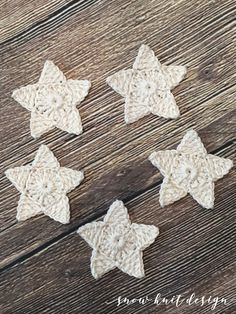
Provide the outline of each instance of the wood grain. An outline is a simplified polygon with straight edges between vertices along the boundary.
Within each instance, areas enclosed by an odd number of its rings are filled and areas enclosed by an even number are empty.
[[[200,294],[214,293],[232,299],[235,294],[235,213],[235,171],[216,183],[216,207],[214,211],[204,211],[189,196],[164,210],[159,207],[157,194],[162,179],[159,173],[146,159],[153,150],[174,148],[188,129],[193,128],[198,131],[208,151],[224,157],[235,158],[236,95],[235,54],[235,19],[236,7],[233,1],[142,0],[78,1],[17,1],[1,4],[0,26],[4,26],[0,32],[0,80],[1,84],[0,123],[1,140],[0,153],[0,244],[1,289],[0,304],[0,313],[117,313],[176,313],[208,313],[205,308],[187,307],[178,310],[172,306],[156,308],[152,305],[128,307],[103,304],[106,300],[112,299],[121,293],[129,295],[132,288],[134,297],[158,291],[167,295],[195,291]],[[111,202],[117,198],[124,200],[129,208],[133,221],[159,224],[162,231],[160,237],[145,254],[146,278],[138,282],[115,270],[97,282],[92,279],[89,269],[89,258],[91,251],[79,237],[73,234],[77,227],[103,216]],[[163,63],[185,64],[188,68],[187,77],[173,92],[181,111],[181,117],[175,121],[162,119],[151,115],[127,127],[123,120],[123,99],[105,84],[106,77],[120,69],[131,67],[141,42],[149,44]],[[38,148],[43,142],[51,148],[62,165],[76,169],[84,169],[85,179],[81,186],[69,194],[71,207],[71,224],[63,226],[45,217],[37,217],[23,223],[16,223],[15,216],[19,195],[3,174],[6,169],[31,162]],[[45,59],[51,59],[60,67],[68,78],[88,79],[92,81],[92,88],[87,98],[79,106],[84,128],[82,136],[74,136],[55,129],[37,140],[32,139],[29,132],[29,113],[17,104],[10,96],[14,88],[37,82]],[[232,303],[226,307],[220,307],[214,313],[234,313],[236,304]]]
[[[218,276],[220,271],[221,290],[217,284],[217,293],[226,297],[234,291],[231,285],[227,291],[223,287],[228,284],[229,275],[231,280],[235,279],[235,222],[235,205],[232,199],[231,191],[235,188],[235,172],[217,183],[221,193],[216,196],[216,205],[214,210],[203,210],[189,197],[162,210],[157,203],[156,187],[150,189],[127,204],[132,221],[158,225],[160,229],[160,235],[153,245],[145,251],[144,258],[147,276],[141,280],[131,278],[117,270],[112,271],[97,281],[92,278],[89,267],[89,259],[92,251],[79,236],[73,233],[65,237],[46,250],[11,269],[3,272],[1,282],[5,290],[0,300],[5,311],[9,308],[18,313],[24,310],[31,313],[37,313],[46,309],[48,313],[66,312],[77,313],[110,313],[115,310],[116,305],[112,304],[106,306],[105,301],[113,300],[120,295],[132,297],[145,295],[161,291],[163,295],[173,295],[177,293],[187,293],[193,289],[200,294],[208,294],[212,292],[212,285],[216,286],[215,280],[219,280]],[[205,309],[198,309],[198,312],[191,308],[185,313],[207,313]],[[129,313],[143,313],[139,307],[135,305],[134,309],[129,309]],[[232,157],[232,147],[222,155]],[[118,313],[126,313],[122,306],[118,309]],[[14,287],[14,294],[10,297],[11,288]],[[32,292],[34,301],[32,306]],[[183,313],[175,309],[176,313]],[[12,308],[13,299],[15,302]],[[211,288],[207,290],[210,284]]]
[[[10,41],[17,40],[21,37],[24,37],[26,34],[37,31],[40,28],[42,28],[46,25],[50,25],[55,19],[60,21],[67,17],[72,15],[76,11],[83,9],[93,2],[92,0],[88,1],[79,0],[75,1],[63,0],[37,0],[29,1],[19,0],[17,1],[5,1],[4,3],[0,3],[0,25],[1,29],[0,36],[0,43],[4,43]]]
[[[148,155],[155,149],[147,150],[145,155],[143,154],[144,150],[137,151],[137,147],[135,144],[133,148],[136,152],[136,158],[132,158],[129,162],[130,151],[128,151],[129,155],[125,158],[125,152],[120,153],[116,160],[104,161],[101,164],[103,173],[95,179],[95,176],[99,173],[99,169],[95,168],[84,169],[86,176],[85,181],[82,186],[70,193],[71,215],[71,223],[65,226],[61,225],[46,217],[38,217],[33,219],[30,224],[27,222],[9,224],[9,228],[5,226],[1,234],[3,246],[0,254],[1,258],[0,264],[2,267],[33,250],[37,249],[61,234],[66,234],[83,223],[100,215],[106,210],[107,204],[118,197],[122,199],[129,199],[147,189],[151,186],[160,182],[161,178],[160,174],[150,163],[147,159]],[[209,152],[216,150],[221,146],[228,143],[231,139],[232,133],[231,134],[232,112],[217,121],[209,125],[200,132],[202,139],[207,138],[212,143]],[[13,186],[9,186],[12,196],[4,201],[6,220],[9,214],[9,208],[12,212],[12,220],[15,220],[16,205],[19,197]],[[165,141],[161,140],[157,148],[162,149],[168,147],[173,147],[173,139],[172,134],[169,134],[169,142],[165,135]],[[218,141],[213,142],[215,135],[214,129],[216,124],[223,127],[224,133],[218,136]],[[175,146],[180,141],[176,140]],[[143,143],[142,137],[139,142]],[[156,144],[154,137],[153,143]],[[151,141],[151,135],[148,140]],[[120,155],[123,157],[121,161]],[[42,223],[44,227],[42,231]],[[213,133],[210,129],[213,128]],[[112,161],[113,165],[111,170]]]

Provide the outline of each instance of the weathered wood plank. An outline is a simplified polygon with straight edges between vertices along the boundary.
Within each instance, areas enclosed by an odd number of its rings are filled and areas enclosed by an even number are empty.
[[[123,199],[130,198],[151,186],[155,183],[160,181],[161,177],[158,171],[152,167],[150,163],[147,159],[148,155],[156,148],[150,150],[139,148],[137,151],[138,145],[134,145],[121,154],[122,158],[118,155],[117,160],[113,159],[104,161],[100,171],[97,169],[88,169],[88,173],[84,185],[70,193],[71,214],[72,214],[70,225],[61,225],[53,221],[46,217],[37,217],[29,221],[16,224],[14,220],[17,201],[19,196],[12,185],[6,190],[8,194],[12,193],[12,198],[7,198],[3,201],[4,209],[2,213],[3,218],[5,214],[6,223],[9,227],[0,234],[2,245],[0,266],[3,266],[39,247],[48,241],[67,231],[81,223],[104,212],[104,206],[113,199],[119,197]],[[207,126],[200,133],[201,139],[208,138],[209,143],[211,139],[210,149],[206,146],[210,151],[215,150],[232,139],[231,126],[232,113],[231,113]],[[174,137],[171,132],[168,137],[164,135],[164,138],[157,140],[157,149],[164,149],[167,147],[173,147],[173,142],[175,147],[179,141],[179,135]],[[218,134],[214,132],[215,128],[219,123],[224,130],[223,134]],[[11,212],[13,224],[8,221]],[[130,149],[135,150],[135,154],[131,154]],[[155,143],[155,138],[151,140],[151,136],[148,138]],[[141,138],[138,143],[144,143]],[[94,213],[94,207],[98,208]],[[210,131],[213,127],[213,132]],[[44,228],[41,227],[43,223]],[[99,173],[99,176],[95,176]]]
[[[10,41],[14,38],[15,40],[19,35],[24,36],[28,33],[31,32],[48,24],[53,20],[61,20],[63,15],[65,20],[70,15],[70,11],[76,12],[93,3],[93,1],[85,1],[81,0],[77,1],[61,0],[63,1],[55,0],[45,1],[37,0],[29,1],[19,0],[14,2],[10,1],[5,1],[4,3],[0,3],[0,44],[6,41]]]
[[[49,241],[65,233],[79,225],[104,213],[104,207],[115,198],[127,199],[132,198],[136,195],[147,189],[151,186],[160,182],[161,178],[160,174],[150,163],[147,159],[148,153],[146,158],[137,158],[135,162],[119,164],[106,174],[96,179],[92,176],[85,186],[82,194],[78,193],[76,190],[70,193],[70,200],[72,217],[70,225],[61,225],[53,221],[47,217],[37,217],[29,221],[12,225],[1,233],[2,245],[0,266],[3,267],[31,251],[39,248]],[[227,129],[223,119],[220,120],[206,127],[201,134],[204,142],[204,134],[211,143],[211,151],[218,149],[224,144],[227,137],[227,133],[231,128]],[[210,132],[212,126],[213,126],[221,124],[225,130],[225,136],[216,136]],[[12,215],[16,215],[14,205],[17,201],[19,195],[13,194],[14,198],[10,201],[5,202],[7,210],[10,205],[12,210]],[[162,140],[160,147],[165,148],[167,139],[164,144]],[[175,141],[170,134],[171,142]],[[12,186],[11,191],[15,190]],[[42,231],[42,225],[44,226]]]
[[[1,30],[0,35],[0,42],[7,40],[24,30],[31,25],[36,23],[42,19],[44,19],[51,13],[66,4],[65,0],[61,1],[57,0],[47,1],[27,1],[21,0],[23,1],[7,1],[1,2],[0,7],[0,26]]]
[[[157,309],[154,305],[127,307],[103,304],[107,300],[122,294],[132,297],[158,292],[168,295],[196,291],[199,295],[211,293],[230,298],[235,295],[235,206],[235,175],[233,171],[216,185],[216,207],[214,211],[204,211],[189,197],[164,209],[159,208],[157,191],[162,178],[159,173],[147,160],[147,156],[155,149],[164,149],[175,147],[187,129],[194,127],[199,133],[207,149],[223,156],[231,158],[235,157],[235,96],[236,92],[234,64],[236,35],[234,31],[236,6],[231,0],[197,1],[132,0],[82,1],[44,1],[43,7],[40,1],[23,4],[18,12],[13,10],[14,24],[9,18],[7,27],[1,34],[9,41],[0,47],[0,67],[2,92],[0,96],[0,130],[1,134],[0,161],[0,187],[1,191],[0,210],[0,266],[6,267],[1,277],[0,313],[128,313],[156,313]],[[161,227],[161,234],[156,243],[144,253],[147,277],[141,281],[130,278],[117,271],[109,274],[97,282],[92,279],[89,268],[90,248],[72,231],[79,225],[97,218],[104,214],[108,206],[116,197],[125,200],[130,210],[133,222],[154,223]],[[162,62],[188,65],[188,77],[173,91],[181,111],[181,118],[173,122],[151,116],[126,127],[123,121],[123,100],[105,84],[106,77],[119,69],[131,67],[138,48],[143,41],[151,46]],[[40,143],[47,143],[63,165],[78,169],[84,169],[86,177],[82,186],[70,194],[72,221],[71,225],[63,226],[45,217],[39,217],[16,225],[15,212],[19,196],[2,173],[8,168],[31,162]],[[29,135],[29,114],[9,97],[14,88],[37,81],[45,59],[51,59],[60,66],[68,78],[87,78],[92,80],[93,86],[88,98],[81,104],[80,109],[85,131],[81,138],[54,130],[35,142]],[[183,311],[187,314],[206,314],[205,308],[187,307],[178,309],[170,307],[158,308],[158,313],[179,314]],[[233,314],[236,307],[234,303],[224,308],[220,307],[215,313]],[[31,14],[21,18],[21,12],[35,4],[38,8]],[[3,9],[4,18],[9,13]],[[16,7],[24,0],[17,0]]]
[[[179,293],[192,293],[192,288],[198,294],[216,294],[226,298],[232,297],[235,274],[235,204],[231,193],[236,189],[234,171],[223,180],[218,181],[217,188],[222,192],[216,194],[216,205],[214,210],[201,209],[191,197],[165,208],[160,208],[157,202],[157,187],[150,189],[127,204],[132,221],[158,225],[161,233],[155,243],[145,251],[144,258],[146,270],[146,277],[141,280],[134,279],[117,270],[112,271],[96,282],[90,274],[89,261],[91,250],[79,236],[73,233],[53,245],[46,250],[11,269],[5,271],[1,276],[2,293],[0,297],[0,304],[2,304],[2,313],[9,311],[16,313],[64,313],[127,313],[127,309],[122,306],[117,308],[115,304],[106,305],[104,301],[110,301],[121,295],[132,298],[158,293],[169,296]],[[205,308],[190,308],[185,313],[207,313]],[[143,313],[143,308],[137,305],[129,308],[129,313]],[[144,308],[151,313],[156,313],[155,306],[148,304]],[[222,154],[232,158],[232,146]],[[183,313],[181,308],[175,310],[169,305],[170,313]],[[164,313],[163,309],[158,313]]]
[[[29,114],[15,103],[10,97],[11,91],[17,86],[27,84],[31,79],[35,82],[43,64],[38,64],[35,69],[35,63],[23,62],[21,57],[26,51],[25,49],[21,50],[21,52],[19,47],[11,52],[16,58],[13,64],[10,59],[3,70],[6,88],[2,106],[1,124],[3,133],[6,126],[6,121],[12,120],[11,126],[7,125],[12,131],[10,134],[5,132],[2,147],[1,156],[13,164],[12,155],[19,163],[18,153],[22,154],[24,149],[27,156],[29,151],[36,150],[39,143],[44,141],[58,143],[61,147],[61,141],[66,141],[67,146],[70,142],[71,136],[59,131],[52,132],[40,140],[35,141],[30,137],[29,130]],[[192,55],[198,57],[189,64],[189,78],[176,89],[175,93],[182,112],[193,107],[191,99],[195,98],[195,106],[234,83],[233,79],[235,75],[232,65],[234,54],[232,39],[234,32],[229,32],[227,39],[224,32],[222,33],[224,40],[225,46],[216,53],[213,62],[211,59],[210,70],[208,63],[202,66],[202,60],[206,61],[208,57],[213,55],[215,50],[209,46],[207,52],[204,44],[200,50],[197,45]],[[106,87],[101,82],[107,75],[101,68],[99,61],[95,59],[96,66],[100,66],[94,74],[94,79],[99,77],[101,81],[95,86],[86,102],[82,105],[81,112],[85,128],[85,133],[82,138],[76,138],[80,146],[91,141],[95,141],[98,136],[106,135],[112,129],[113,131],[117,123],[121,128],[120,133],[125,133],[127,138],[134,133],[136,137],[140,128],[135,127],[125,128],[121,123],[123,117],[121,101],[120,97]],[[42,40],[33,44],[34,51],[31,50],[32,60],[36,55],[37,59],[43,52],[39,49],[42,44]],[[63,38],[60,48],[55,47],[55,51],[61,51],[65,54],[65,46],[68,47],[68,42],[67,37]],[[113,58],[114,67],[121,68],[119,55],[115,60],[111,54],[111,58],[104,62],[111,62]],[[150,121],[159,121],[152,118],[148,118],[142,121],[143,130],[147,130]],[[111,121],[107,121],[106,118],[108,111],[112,109]],[[93,55],[88,58],[88,62],[97,57],[92,50]],[[72,53],[76,56],[78,55],[75,50],[77,46],[73,45]],[[166,45],[162,50],[163,54],[171,44]],[[102,51],[98,58],[102,61],[104,51]],[[194,41],[187,47],[192,50],[194,45]],[[80,59],[76,61],[81,64],[81,59],[85,56],[80,54]],[[211,71],[207,75],[203,75],[205,70]],[[212,29],[210,27],[209,36],[211,40]],[[214,36],[219,41],[221,37],[215,34]],[[226,18],[228,25],[230,20],[228,14]],[[9,59],[9,51],[7,49],[6,56]],[[138,51],[136,46],[134,51],[133,55]],[[10,119],[13,113],[16,119]],[[96,117],[96,129],[94,126],[94,120]],[[79,67],[75,65],[73,72]],[[221,19],[218,25],[222,26]],[[9,104],[12,109],[9,113]],[[19,64],[21,64],[21,70],[19,70]],[[189,53],[187,48],[184,52]],[[126,60],[125,65],[129,66]],[[11,152],[14,147],[14,154]],[[84,42],[82,46],[88,44]],[[90,55],[86,53],[86,58]],[[182,63],[187,63],[184,59]],[[88,77],[85,72],[84,77]],[[16,78],[15,83],[12,78]],[[229,45],[225,44],[228,40]],[[132,60],[128,61],[131,65]],[[126,50],[129,51],[129,45]],[[45,38],[44,42],[49,39]],[[6,165],[2,162],[3,167]],[[100,29],[99,24],[97,29]]]
[[[104,141],[111,130],[118,130],[111,140],[115,145],[109,149],[111,150],[122,145],[114,141],[115,139],[131,141],[132,138],[142,134],[150,129],[153,130],[156,126],[151,122],[155,120],[159,127],[159,120],[150,116],[134,126],[126,127],[122,123],[123,115],[122,110],[121,101],[114,103],[111,97],[119,97],[114,93],[110,92],[110,94],[106,101],[108,103],[111,101],[110,107],[114,107],[112,115],[108,122],[106,118],[107,112],[101,112],[97,107],[102,107],[100,102],[104,99],[94,98],[90,104],[91,99],[87,99],[87,104],[94,110],[93,101],[98,104],[95,111],[90,112],[88,118],[90,125],[87,126],[85,121],[85,134],[80,138],[69,135],[63,134],[59,131],[52,132],[56,137],[50,138],[50,134],[44,137],[49,142],[54,141],[57,147],[63,145],[66,150],[73,141],[72,145],[81,146],[81,151],[85,150],[82,146],[86,145],[85,153],[87,162],[88,150],[88,142],[93,142],[96,147],[103,147]],[[201,104],[203,109],[205,105],[200,102],[211,97],[215,94],[220,92],[228,84],[233,82],[234,75],[232,64],[233,53],[232,48],[227,47],[220,52],[219,59],[224,56],[225,65],[219,64],[219,76],[216,81],[209,79],[204,83],[199,84],[199,77],[196,71],[194,80],[188,80],[182,83],[183,91],[180,98],[177,92],[177,101],[185,110],[193,108],[192,104],[189,99],[195,98],[194,110],[198,110],[197,105]],[[6,169],[10,164],[13,165],[20,162],[24,162],[28,159],[19,158],[19,154],[28,157],[28,152],[36,150],[40,142],[44,142],[44,140],[33,141],[30,137],[29,132],[29,121],[28,123],[29,114],[12,101],[14,111],[14,115],[19,118],[11,121],[15,121],[10,126],[13,132],[4,134],[4,138],[1,155],[3,159],[2,163],[2,170]],[[2,109],[6,112],[7,116],[2,111],[2,133],[7,128],[5,121],[9,121],[9,117],[13,112],[9,112],[9,98],[6,98],[6,103]],[[93,155],[90,160],[101,158],[97,150],[92,149]],[[19,134],[23,129],[28,133],[22,136]],[[233,108],[233,104],[228,108],[222,107],[222,110]],[[94,120],[96,117],[96,129],[94,126]],[[105,154],[105,150],[101,149],[103,155]],[[230,74],[227,80],[226,73]],[[97,136],[101,138],[96,142]],[[161,120],[163,124],[168,122]],[[213,51],[207,51],[209,54]],[[229,52],[229,58],[226,57]],[[230,93],[227,97],[231,97]],[[195,116],[195,112],[191,113]],[[20,115],[23,114],[23,119]],[[173,121],[172,126],[175,126]],[[81,164],[83,167],[83,160]]]
[[[3,169],[8,168],[9,163],[20,162],[19,153],[28,156],[28,151],[35,151],[41,141],[53,142],[61,147],[61,141],[66,141],[67,148],[71,141],[71,136],[59,131],[52,132],[40,140],[33,141],[29,133],[29,114],[17,105],[14,101],[10,99],[10,93],[17,86],[26,84],[31,80],[36,81],[39,72],[42,65],[37,62],[43,51],[39,49],[42,45],[41,37],[39,42],[29,42],[27,46],[33,45],[33,51],[31,48],[31,64],[27,61],[22,63],[22,56],[29,49],[25,46],[23,50],[18,47],[10,53],[14,56],[15,62],[9,58],[9,52],[8,48],[6,54],[7,60],[3,70],[6,96],[3,100],[2,110],[1,131],[5,131],[6,127],[11,128],[12,132],[5,132],[1,152]],[[218,53],[214,48],[212,51],[212,43],[206,52],[205,43],[200,50],[196,45],[195,50],[191,55],[197,57],[189,64],[190,70],[189,77],[181,86],[176,89],[175,93],[182,112],[193,107],[191,100],[194,96],[195,100],[194,106],[211,97],[234,82],[233,78],[235,74],[233,70],[232,64],[234,56],[232,39],[234,33],[230,31],[227,37],[223,31],[221,35],[224,36],[224,42],[225,46],[220,46]],[[113,137],[119,137],[121,133],[126,135],[130,142],[130,136],[136,136],[140,130],[137,126],[128,128],[121,124],[123,114],[120,97],[106,87],[101,82],[107,75],[101,68],[100,64],[103,63],[106,70],[107,64],[111,64],[110,71],[114,68],[121,67],[119,55],[116,58],[112,55],[104,61],[104,50],[100,54],[96,61],[97,52],[93,49],[90,54],[87,52],[88,63],[92,61],[96,67],[96,71],[94,72],[95,86],[86,102],[82,105],[81,112],[85,128],[85,133],[82,138],[76,138],[77,146],[81,146],[82,151],[83,145],[96,140],[96,138],[103,135],[106,138],[111,129],[118,128],[119,133]],[[77,50],[77,45],[73,43],[73,48],[68,46],[68,37],[64,35],[60,43],[60,47],[55,47],[55,51],[66,54],[65,48],[69,49],[75,58],[79,55],[77,67],[74,60],[74,73],[84,55],[79,54]],[[151,121],[159,121],[152,118],[146,118],[140,124],[143,131],[148,130]],[[219,23],[216,27],[230,24],[231,18],[228,13],[222,25],[222,11]],[[209,71],[209,63],[196,67],[201,64],[202,60],[206,61],[215,52],[216,54],[211,62]],[[188,49],[184,50],[187,54],[189,49],[193,50],[194,42],[195,38],[190,39]],[[172,43],[166,43],[160,53],[163,54]],[[111,121],[107,121],[106,117],[109,110],[112,110]],[[100,21],[94,18],[97,29],[101,29]],[[209,27],[208,42],[214,38],[211,38],[212,28]],[[84,40],[80,48],[83,49],[89,45]],[[89,33],[89,43],[95,34],[94,33]],[[220,40],[219,34],[213,33],[215,39]],[[12,121],[9,127],[4,121]],[[45,37],[44,42],[45,44],[50,38]],[[6,157],[8,161],[8,164],[3,164]],[[204,75],[204,70],[208,70],[208,74]],[[101,79],[97,86],[97,77]],[[96,129],[94,126],[94,120],[96,117]],[[133,55],[137,52],[132,47]],[[83,77],[87,77],[87,69]],[[15,119],[10,118],[14,113]],[[228,12],[227,5],[224,11]],[[187,36],[194,37],[191,35],[187,32]],[[216,20],[218,16],[212,15]],[[218,6],[214,9],[218,12]],[[131,48],[127,46],[127,52]],[[38,65],[35,69],[35,61]],[[13,110],[9,111],[9,105]],[[127,54],[125,49],[123,55]],[[178,91],[181,91],[180,98]],[[182,63],[187,63],[184,59]],[[126,66],[128,62],[124,60]],[[98,146],[100,143],[94,142]],[[103,46],[105,42],[100,43]],[[123,28],[120,32],[122,35]],[[203,30],[207,33],[207,29]],[[19,63],[21,68],[19,71]],[[177,17],[175,22],[178,22]],[[194,29],[193,32],[198,31]]]

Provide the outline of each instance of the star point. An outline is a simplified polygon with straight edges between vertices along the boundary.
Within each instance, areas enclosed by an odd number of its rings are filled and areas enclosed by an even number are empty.
[[[84,177],[83,172],[60,166],[56,158],[46,145],[41,145],[37,152],[34,160],[31,165],[30,165],[8,169],[5,173],[7,177],[21,194],[17,209],[17,215],[16,217],[18,221],[23,221],[42,213],[63,224],[69,223],[70,218],[69,201],[66,194],[81,184]]]
[[[233,165],[233,162],[229,159],[223,158],[209,154],[207,152],[201,140],[196,131],[190,129],[184,136],[176,150],[170,150],[154,152],[149,156],[149,159],[153,165],[159,169],[164,178],[163,182],[160,189],[160,195],[159,202],[162,207],[171,204],[184,197],[189,193],[202,207],[209,209],[214,208],[214,182],[221,178],[229,172]]]
[[[38,83],[25,86],[13,91],[12,96],[18,103],[31,112],[30,126],[31,134],[34,138],[37,138],[56,127],[66,132],[78,135],[82,133],[82,124],[78,109],[76,107],[87,95],[92,84],[87,80],[67,80],[62,71],[51,61],[46,61],[39,79]]]
[[[93,250],[91,258],[91,272],[94,278],[98,279],[107,272],[117,267],[122,271],[137,278],[140,278],[144,276],[144,269],[142,255],[143,250],[151,245],[155,240],[159,233],[159,229],[152,225],[148,225],[131,223],[127,210],[122,201],[116,200],[118,201],[113,202],[105,216],[103,221],[89,223],[79,228],[77,232],[90,246]]]
[[[106,83],[118,93],[125,98],[125,106],[124,110],[126,123],[132,123],[151,113],[161,117],[175,119],[181,114],[171,91],[171,90],[179,84],[183,79],[187,71],[185,66],[166,65],[162,65],[151,49],[146,45],[141,45],[134,63],[132,69],[125,70],[121,70],[107,78]]]

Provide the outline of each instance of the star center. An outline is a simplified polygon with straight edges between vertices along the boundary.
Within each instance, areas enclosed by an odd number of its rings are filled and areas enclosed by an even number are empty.
[[[27,192],[30,198],[44,206],[46,206],[55,203],[60,197],[63,187],[63,185],[60,179],[55,171],[39,169],[32,171],[29,178],[27,182]]]
[[[140,81],[140,91],[144,92],[147,96],[151,94],[155,93],[155,92],[157,88],[157,86],[154,82],[147,80],[144,79]]]
[[[47,97],[46,101],[49,107],[50,108],[54,109],[58,109],[62,108],[63,104],[63,97],[57,93],[50,93]]]
[[[183,175],[185,178],[189,178],[192,182],[193,181],[196,179],[197,175],[197,169],[188,165],[187,164],[184,168],[183,166]]]
[[[175,180],[180,183],[185,185],[188,184],[195,182],[198,177],[198,171],[197,167],[193,164],[187,162],[180,165],[175,175]]]
[[[51,182],[46,180],[44,180],[40,182],[39,183],[38,187],[40,191],[44,194],[47,194],[52,192],[53,191],[53,187]]]
[[[125,244],[125,240],[123,236],[121,235],[116,234],[118,235],[114,235],[111,240],[111,245],[119,249],[122,249]]]

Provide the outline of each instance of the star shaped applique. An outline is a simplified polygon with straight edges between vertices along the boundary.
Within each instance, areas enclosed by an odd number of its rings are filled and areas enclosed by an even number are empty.
[[[69,223],[70,219],[69,201],[66,194],[71,191],[80,184],[84,177],[83,172],[74,170],[64,167],[60,167],[59,163],[47,146],[41,145],[32,164],[24,166],[13,168],[6,171],[6,176],[20,192],[21,194],[17,209],[17,215],[16,217],[18,221],[23,221],[42,213],[59,222],[64,224]]]
[[[107,272],[117,267],[124,272],[132,276],[139,278],[144,276],[144,269],[142,257],[142,251],[153,243],[159,233],[159,229],[152,225],[136,224],[130,222],[127,210],[122,201],[116,200],[110,207],[103,221],[89,223],[79,228],[78,233],[93,249],[91,260],[91,271],[93,276],[97,279]]]
[[[172,150],[160,151],[152,153],[149,158],[152,164],[158,168],[164,177],[164,178],[160,191],[160,199],[159,199],[161,206],[171,204],[187,195],[188,192],[202,207],[209,209],[214,207],[214,182],[227,174],[233,165],[233,162],[229,159],[219,157],[207,153],[196,131],[190,130],[185,135],[176,150]]]
[[[166,118],[177,118],[180,114],[178,106],[177,106],[173,95],[171,91],[184,77],[187,71],[186,66],[165,65],[161,65],[154,53],[147,45],[142,45],[140,48],[132,69],[122,70],[107,78],[107,83],[117,92],[125,98],[125,122],[130,124],[151,113]]]
[[[30,123],[31,135],[36,139],[46,132],[56,127],[69,133],[77,134],[77,135],[82,133],[82,124],[78,109],[75,107],[87,96],[91,83],[87,80],[67,80],[63,73],[59,69],[52,61],[46,61],[45,63],[38,83],[19,88],[13,92],[12,97],[25,108],[31,111],[31,118]]]

